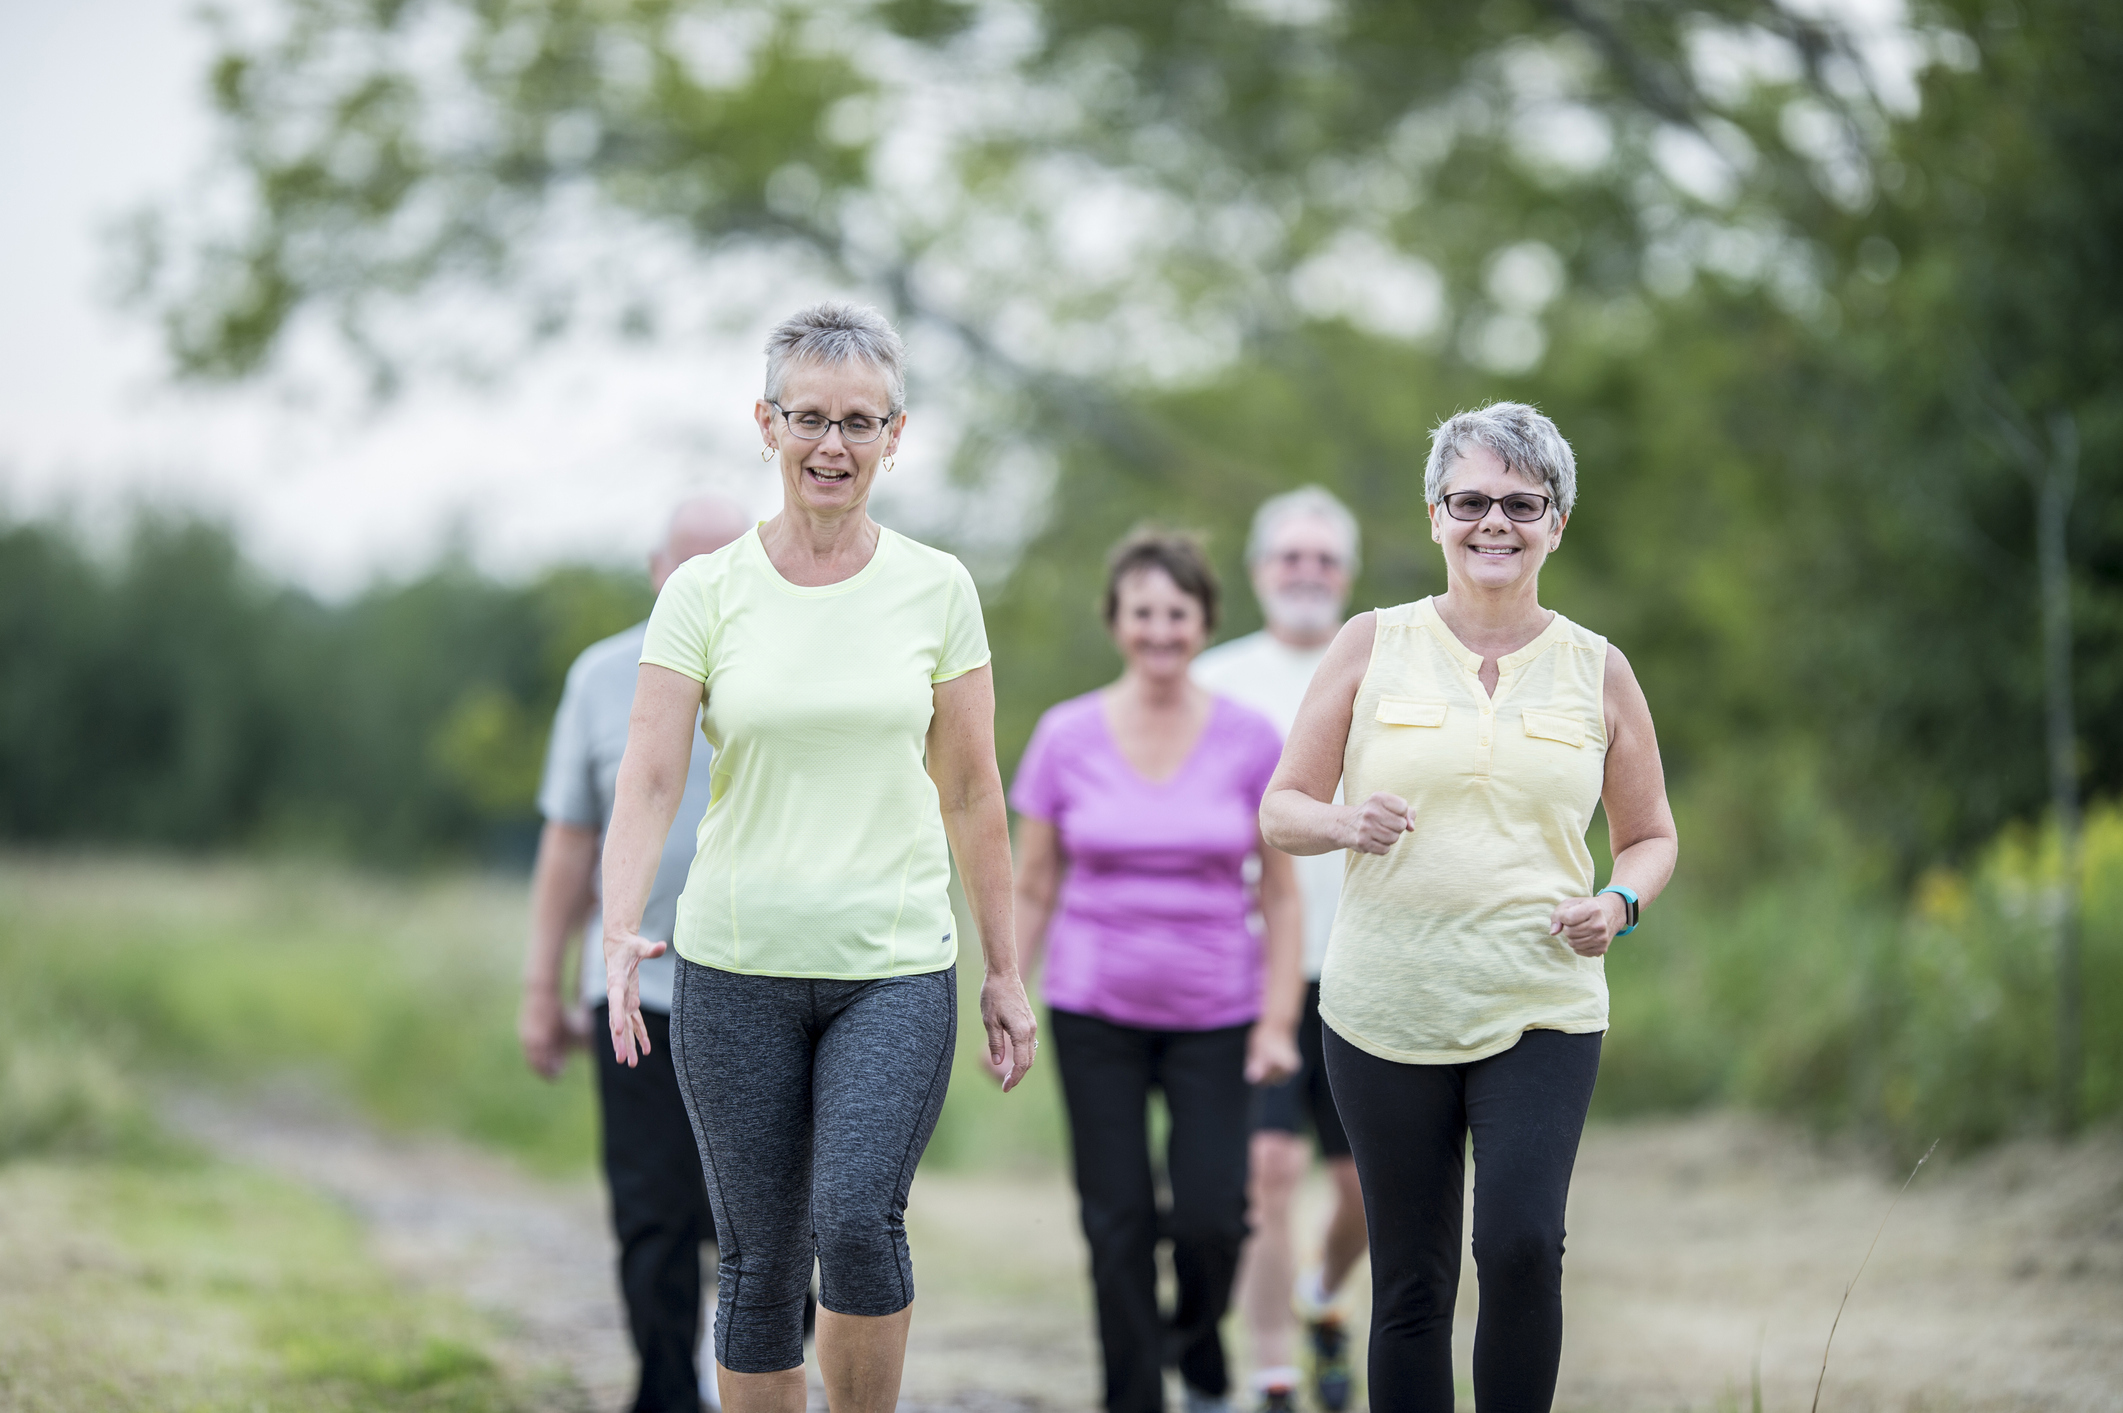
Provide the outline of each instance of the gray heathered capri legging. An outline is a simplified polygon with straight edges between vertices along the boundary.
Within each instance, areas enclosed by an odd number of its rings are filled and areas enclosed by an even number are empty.
[[[861,982],[739,975],[678,959],[671,1013],[673,1056],[702,1159],[720,1244],[720,1287],[715,1339],[717,1361],[734,1372],[765,1374],[802,1364],[802,1310],[815,1254],[825,1309],[857,1316],[888,1316],[908,1306],[914,1293],[903,1215],[915,1167],[932,1134],[946,1093],[956,1034],[956,969]]]

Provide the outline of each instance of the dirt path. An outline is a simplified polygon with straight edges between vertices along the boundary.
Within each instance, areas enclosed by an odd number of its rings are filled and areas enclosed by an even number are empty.
[[[1568,1282],[1570,1325],[1558,1407],[1641,1411],[1746,1406],[1757,1356],[1767,1409],[1806,1409],[1835,1304],[1892,1199],[1895,1180],[1771,1126],[1731,1117],[1597,1129],[1587,1136],[1573,1197]],[[2021,1144],[1968,1164],[1927,1168],[1896,1213],[1837,1333],[1824,1410],[2123,1410],[2123,1142],[2106,1137],[2065,1149]],[[544,1184],[456,1143],[388,1141],[344,1120],[192,1103],[183,1124],[229,1157],[287,1174],[338,1197],[369,1222],[382,1258],[412,1281],[456,1291],[498,1319],[511,1361],[523,1369],[564,1367],[589,1409],[621,1409],[631,1392],[631,1362],[611,1281],[611,1249],[598,1188]],[[923,1174],[908,1214],[922,1289],[909,1357],[903,1407],[966,1410],[1088,1409],[1096,1404],[1095,1354],[1072,1198],[1060,1177]],[[1462,1371],[1472,1342],[1472,1262],[1458,1328]]]

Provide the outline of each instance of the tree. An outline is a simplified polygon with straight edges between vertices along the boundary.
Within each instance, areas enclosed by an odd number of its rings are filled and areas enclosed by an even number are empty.
[[[2039,427],[2066,413],[2081,431],[2083,473],[2065,572],[2082,598],[2078,711],[2090,783],[2123,783],[2123,684],[2099,648],[2115,634],[2113,485],[2117,111],[2102,77],[2116,39],[2085,0],[1929,5],[1895,35],[1855,34],[1768,3],[1412,5],[1375,0],[740,3],[550,0],[284,0],[262,38],[227,27],[212,86],[227,136],[232,220],[143,222],[143,297],[164,316],[179,367],[200,376],[251,376],[308,320],[333,327],[384,387],[425,371],[470,306],[508,320],[524,343],[585,323],[649,337],[762,250],[871,290],[932,339],[926,399],[955,402],[967,474],[1029,443],[1053,461],[1056,515],[1033,534],[994,607],[1062,644],[1002,683],[1006,726],[1104,667],[1097,634],[1056,621],[1123,514],[1183,513],[1234,535],[1247,500],[1303,475],[1344,487],[1375,532],[1368,593],[1406,594],[1425,582],[1410,444],[1452,406],[1508,392],[1542,401],[1565,422],[1594,477],[1559,593],[1586,596],[1664,693],[1681,775],[1727,796],[1771,793],[1783,762],[1802,758],[1902,876],[2039,807],[2046,793],[2038,641],[2031,505],[1970,422],[1987,376]],[[1734,858],[1750,858],[1774,811],[1749,798],[1731,807]],[[598,260],[596,232],[635,243],[617,270]],[[1873,57],[1897,43],[1917,58],[1898,69]]]

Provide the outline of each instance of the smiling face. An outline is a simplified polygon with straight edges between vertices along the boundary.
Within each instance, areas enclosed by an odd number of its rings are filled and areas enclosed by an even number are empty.
[[[1130,671],[1153,682],[1185,677],[1192,659],[1206,646],[1208,634],[1203,603],[1180,588],[1163,569],[1148,566],[1125,576],[1116,587],[1117,606],[1111,630],[1115,643]]]
[[[1454,519],[1440,502],[1429,507],[1433,538],[1442,546],[1451,587],[1490,592],[1534,583],[1546,556],[1559,546],[1565,520],[1552,506],[1546,515],[1534,522],[1516,522],[1506,518],[1501,504],[1492,504],[1481,520],[1471,522]],[[1516,492],[1547,496],[1546,486],[1508,470],[1499,456],[1477,443],[1453,464],[1443,493],[1478,492],[1496,500]]]
[[[774,405],[762,399],[755,406],[755,417],[767,445],[776,447],[787,507],[815,514],[838,515],[864,506],[880,462],[895,453],[905,424],[904,413],[894,417],[881,435],[867,443],[850,443],[837,425],[816,441],[797,437]],[[781,390],[780,407],[789,414],[809,412],[837,420],[856,413],[883,419],[891,410],[889,386],[883,372],[866,362],[853,359],[838,363],[805,363],[788,368]]]

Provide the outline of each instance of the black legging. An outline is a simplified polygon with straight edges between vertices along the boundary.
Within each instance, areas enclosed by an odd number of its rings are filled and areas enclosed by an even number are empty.
[[[1073,1163],[1092,1269],[1108,1413],[1160,1413],[1164,1407],[1162,1369],[1169,1354],[1188,1386],[1212,1397],[1227,1393],[1229,1376],[1218,1327],[1227,1307],[1245,1230],[1249,1089],[1243,1076],[1248,1025],[1195,1032],[1146,1030],[1055,1009],[1049,1016],[1069,1118]],[[1170,1120],[1165,1169],[1171,1204],[1161,1212],[1147,1130],[1149,1092],[1162,1088]],[[1177,1303],[1168,1320],[1159,1310],[1155,1254],[1160,1238],[1171,1241]]]
[[[1476,1170],[1473,1245],[1481,1297],[1472,1365],[1477,1413],[1546,1413],[1552,1403],[1562,1340],[1561,1278],[1567,1190],[1596,1074],[1602,1036],[1529,1029],[1510,1050],[1467,1064],[1425,1065],[1390,1062],[1360,1050],[1329,1028],[1324,1045],[1334,1097],[1350,1136],[1369,1223],[1374,1303],[1368,1365],[1372,1413],[1452,1413],[1454,1406],[1451,1343],[1453,1313],[1459,1284],[1466,1142],[1471,1132]]]

